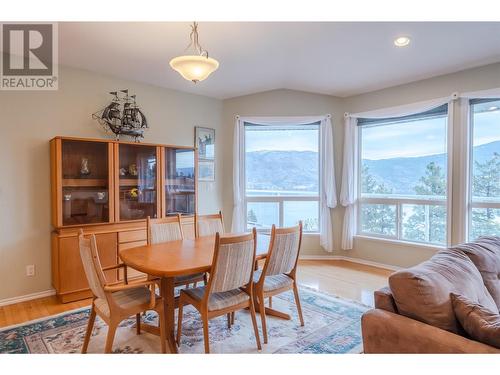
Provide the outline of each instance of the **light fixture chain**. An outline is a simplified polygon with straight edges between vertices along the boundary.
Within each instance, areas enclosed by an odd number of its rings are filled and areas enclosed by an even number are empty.
[[[191,30],[190,37],[190,43],[187,47],[186,50],[187,50],[192,46],[196,52],[198,54],[201,56],[205,55],[208,59],[208,52],[202,48],[202,47],[199,42],[198,26],[198,22],[194,22],[191,26],[192,32]]]

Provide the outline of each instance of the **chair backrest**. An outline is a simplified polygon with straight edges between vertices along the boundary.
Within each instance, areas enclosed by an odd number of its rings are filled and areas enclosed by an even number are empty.
[[[224,234],[223,214],[220,210],[218,214],[195,216],[196,230],[196,237],[211,236],[217,233]]]
[[[299,225],[293,227],[283,228],[276,228],[273,224],[272,228],[268,254],[263,270],[263,275],[269,276],[281,274],[289,274],[295,269],[299,254],[302,236],[302,222],[299,222]]]
[[[256,244],[256,233],[255,228],[251,234],[220,236],[217,232],[216,237],[213,261],[209,280],[207,297],[211,292],[223,292],[233,290],[247,285],[252,281],[255,260]]]
[[[181,217],[179,213],[175,216],[158,219],[151,219],[149,216],[147,219],[147,240],[148,244],[154,244],[173,241],[179,240],[183,240],[183,235],[181,221]]]
[[[95,235],[91,234],[89,239],[85,238],[82,230],[80,230],[79,237],[79,243],[80,255],[86,276],[90,288],[95,297],[100,298],[106,301],[106,296],[104,288],[106,281],[98,255]]]

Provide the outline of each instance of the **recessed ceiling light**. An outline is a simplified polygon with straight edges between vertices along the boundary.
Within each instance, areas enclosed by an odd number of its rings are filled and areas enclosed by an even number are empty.
[[[493,111],[498,109],[500,107],[494,106],[490,107],[489,106],[488,111]]]
[[[405,36],[403,36],[396,38],[394,41],[394,45],[398,47],[404,47],[409,45],[410,43],[410,38]]]

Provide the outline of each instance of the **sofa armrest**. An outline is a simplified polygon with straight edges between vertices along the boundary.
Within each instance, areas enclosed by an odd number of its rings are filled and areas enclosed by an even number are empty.
[[[362,329],[364,352],[367,353],[500,353],[500,350],[488,345],[480,343],[441,329],[403,316],[379,309],[372,309],[363,314],[362,319]]]
[[[391,291],[389,287],[384,287],[374,292],[374,302],[375,308],[385,310],[394,313],[398,313],[397,307]]]

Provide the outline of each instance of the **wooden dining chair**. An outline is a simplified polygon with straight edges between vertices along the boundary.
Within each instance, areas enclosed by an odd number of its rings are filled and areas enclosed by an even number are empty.
[[[293,288],[293,290],[301,326],[304,326],[304,322],[299,297],[296,278],[296,272],[302,237],[302,223],[301,220],[297,226],[285,228],[277,228],[273,224],[271,232],[271,236],[268,253],[263,268],[254,272],[254,298],[261,316],[264,343],[268,343],[265,308],[265,298],[269,298],[271,307],[271,300],[272,296],[285,292]]]
[[[81,352],[86,354],[92,333],[96,315],[108,324],[108,330],[105,347],[105,353],[111,353],[116,330],[121,321],[135,315],[139,323],[141,313],[150,310],[157,311],[159,318],[161,346],[162,353],[166,353],[166,334],[163,302],[161,297],[156,295],[153,281],[145,281],[128,284],[125,277],[125,284],[108,284],[105,277],[104,271],[120,267],[127,267],[122,264],[117,266],[102,268],[99,259],[95,235],[91,234],[89,239],[84,237],[83,230],[79,231],[79,246],[81,259],[88,283],[93,295],[92,307],[86,332]],[[136,332],[140,335],[140,324],[137,324]]]
[[[196,237],[200,237],[209,236],[215,235],[216,233],[223,234],[225,233],[224,228],[223,216],[220,210],[218,214],[202,215],[195,215],[195,233]]]
[[[182,240],[184,236],[182,228],[181,215],[179,214],[170,217],[155,219],[151,219],[148,215],[147,220],[147,241],[148,245],[173,241]],[[198,273],[190,275],[175,277],[175,286],[188,286],[192,284],[196,287],[198,282],[206,282],[206,277],[205,273]],[[148,275],[148,280],[154,280],[158,281],[157,277]]]
[[[209,353],[209,328],[208,323],[210,319],[220,316],[227,315],[229,328],[231,320],[231,313],[248,307],[251,317],[258,349],[261,350],[261,346],[257,323],[252,291],[253,285],[253,277],[256,248],[256,228],[250,234],[222,236],[216,233],[214,253],[208,285],[190,289],[183,289],[180,295],[178,321],[177,342],[179,346],[182,332],[183,306],[190,303],[198,310],[202,317],[204,338],[205,353]]]

